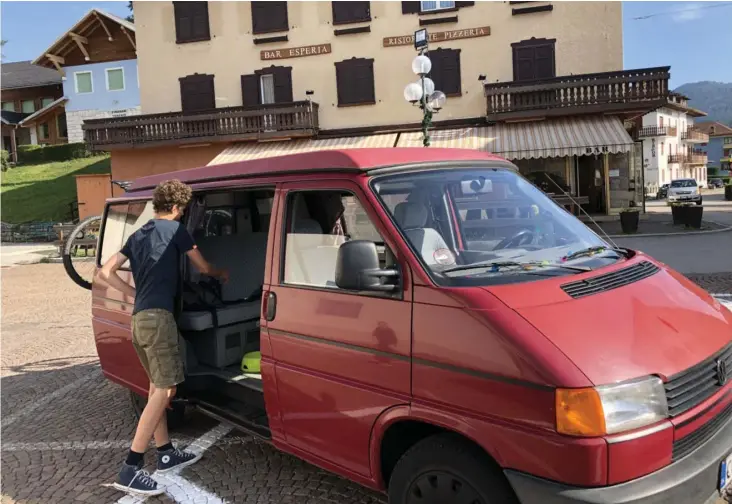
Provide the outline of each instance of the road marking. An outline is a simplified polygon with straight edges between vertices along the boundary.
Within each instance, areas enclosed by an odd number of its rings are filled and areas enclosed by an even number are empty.
[[[165,486],[166,494],[178,504],[227,504],[214,494],[188,481],[176,471],[162,475],[156,472],[151,475],[159,485]],[[198,455],[207,450],[231,431],[234,427],[222,423],[212,429],[190,443],[186,450]],[[138,504],[146,501],[148,497],[125,495],[117,501],[117,504]]]
[[[89,381],[98,378],[102,372],[98,368],[93,370],[87,375],[74,381],[59,389],[35,401],[13,414],[3,418],[0,424],[1,428],[4,429],[16,422],[22,417],[29,414],[48,403],[83,385]]]

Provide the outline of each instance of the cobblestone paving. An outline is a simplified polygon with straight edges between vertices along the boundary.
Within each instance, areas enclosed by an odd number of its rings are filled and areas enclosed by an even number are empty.
[[[42,264],[2,269],[2,348],[0,373],[2,390],[2,452],[1,456],[2,504],[46,504],[75,502],[132,504],[142,502],[103,485],[113,482],[134,430],[135,420],[127,391],[102,378],[92,337],[89,315],[90,295],[67,280],[61,265]],[[170,479],[174,484],[169,495],[144,500],[149,504],[180,503],[333,504],[373,504],[386,501],[384,497],[316,468],[237,431],[229,431],[206,451],[202,461]],[[218,429],[218,422],[194,413],[175,437],[182,446]],[[694,279],[708,289],[732,291],[732,274],[720,284],[714,276]],[[148,456],[148,464],[152,466],[154,457]],[[181,479],[186,485],[175,486]]]
[[[688,275],[686,276],[712,294],[732,294],[732,272],[725,273]]]

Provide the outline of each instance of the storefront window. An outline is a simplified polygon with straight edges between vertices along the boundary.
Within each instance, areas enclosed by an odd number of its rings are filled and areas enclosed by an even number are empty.
[[[567,176],[567,157],[555,157],[553,158],[525,159],[512,161],[518,166],[520,173],[547,194],[556,194],[566,192],[573,192],[570,182]]]

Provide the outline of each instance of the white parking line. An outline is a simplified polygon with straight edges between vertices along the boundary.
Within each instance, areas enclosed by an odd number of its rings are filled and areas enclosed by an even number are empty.
[[[178,504],[227,504],[213,493],[207,491],[188,481],[176,472],[164,474],[155,473],[151,475],[160,485],[165,486],[166,494]],[[220,424],[192,442],[185,450],[197,454],[203,453],[232,430],[231,425]],[[136,504],[145,502],[148,498],[132,495],[125,495],[117,501],[117,504]]]
[[[93,370],[87,375],[74,381],[51,393],[42,397],[16,412],[2,419],[0,423],[1,428],[4,429],[16,422],[22,417],[30,413],[74,389],[77,388],[91,380],[98,378],[102,372],[98,368]]]

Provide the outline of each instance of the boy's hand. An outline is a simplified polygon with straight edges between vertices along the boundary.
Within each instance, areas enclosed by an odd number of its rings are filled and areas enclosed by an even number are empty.
[[[228,271],[224,269],[220,269],[217,273],[217,277],[220,281],[220,282],[224,284],[228,283],[229,279],[229,273]]]

